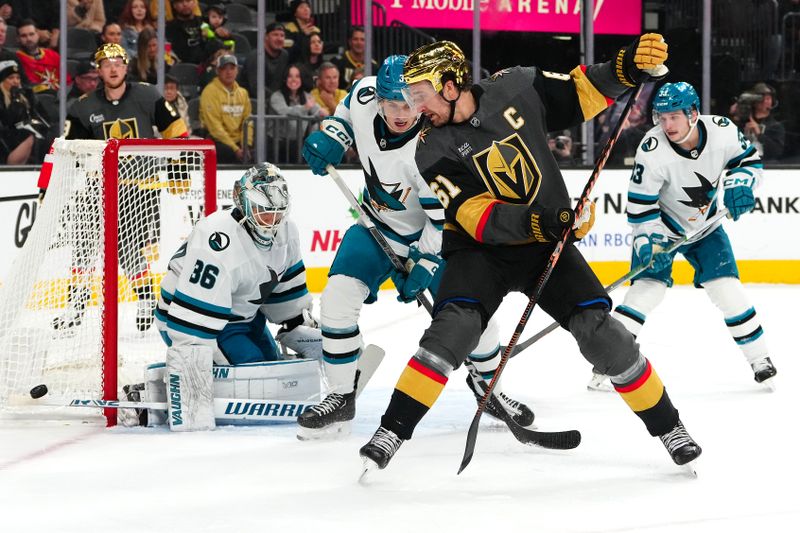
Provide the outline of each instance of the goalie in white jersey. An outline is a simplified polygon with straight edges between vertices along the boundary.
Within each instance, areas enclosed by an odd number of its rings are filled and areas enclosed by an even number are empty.
[[[400,258],[413,264],[408,275],[394,270],[390,260],[364,226],[356,224],[348,228],[329,272],[329,279],[321,298],[321,319],[324,368],[332,391],[320,405],[307,410],[298,418],[300,440],[319,438],[347,430],[355,414],[355,391],[357,376],[357,364],[363,345],[358,323],[362,305],[376,301],[379,286],[391,276],[398,289],[400,302],[413,302],[420,291],[437,289],[442,261],[440,254],[444,213],[438,197],[422,178],[416,166],[414,156],[421,123],[418,115],[405,101],[401,90],[406,86],[402,76],[406,56],[397,55],[386,58],[376,75],[358,81],[337,108],[335,114],[322,122],[320,131],[312,133],[305,142],[303,154],[315,175],[327,175],[326,165],[339,165],[346,150],[356,144],[365,175],[362,204],[367,214]],[[488,380],[492,378],[500,358],[498,329],[492,320],[470,358],[473,371]],[[504,395],[495,387],[496,399],[486,408],[489,414],[502,407],[522,426],[531,425],[535,416],[527,406]],[[470,376],[467,381],[475,394],[484,394],[475,381],[477,377]]]
[[[199,404],[198,424],[184,429],[207,429],[214,426],[213,408],[208,400],[212,376],[212,364],[235,365],[278,360],[281,355],[276,343],[266,326],[266,321],[282,326],[275,338],[282,344],[306,358],[319,358],[321,354],[321,334],[310,314],[312,298],[307,289],[297,227],[288,217],[290,201],[286,182],[278,168],[268,162],[251,167],[235,184],[233,189],[234,209],[218,211],[200,220],[186,241],[170,260],[168,272],[162,281],[156,316],[158,329],[167,345],[167,369],[171,391],[173,374],[184,377],[181,401],[195,405],[182,405],[184,426],[192,423],[186,415]],[[170,415],[170,423],[174,430],[174,416]]]
[[[673,282],[671,275],[675,253],[681,253],[695,270],[693,285],[705,290],[712,302],[720,309],[729,332],[753,370],[755,381],[761,383],[771,379],[777,372],[768,355],[762,328],[754,308],[744,293],[730,242],[720,222],[712,225],[691,242],[680,247],[673,254],[661,252],[673,241],[690,232],[700,229],[719,210],[719,195],[734,222],[755,207],[753,191],[763,178],[763,165],[757,150],[728,117],[699,115],[700,101],[693,87],[684,82],[663,85],[653,101],[654,128],[647,133],[637,152],[628,192],[627,216],[633,230],[632,270],[642,264],[654,263],[635,279],[622,304],[616,307],[614,314],[634,335],[638,335],[647,317],[664,298],[666,290]],[[603,377],[595,374],[589,388],[600,388]]]

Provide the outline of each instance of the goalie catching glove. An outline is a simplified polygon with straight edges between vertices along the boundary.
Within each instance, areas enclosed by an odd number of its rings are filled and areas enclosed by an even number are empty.
[[[752,188],[755,182],[755,178],[743,172],[737,172],[726,176],[723,180],[723,184],[724,192],[723,203],[728,210],[731,218],[735,221],[741,216],[753,210],[755,206],[755,200]]]
[[[416,243],[409,245],[409,258],[407,262],[407,267],[408,273],[396,272],[392,274],[392,279],[399,293],[397,297],[398,301],[407,303],[415,300],[417,295],[427,289],[431,284],[443,260],[435,254],[424,253],[419,250]]]
[[[527,234],[537,242],[552,242],[560,240],[564,229],[570,227],[574,230],[575,239],[581,239],[587,235],[593,226],[595,218],[595,203],[586,198],[580,218],[576,219],[573,211],[568,208],[541,208],[529,206],[525,220]]]
[[[303,151],[303,156],[314,174],[323,176],[328,174],[326,168],[329,164],[335,166],[340,164],[345,153],[353,144],[353,131],[350,124],[337,117],[328,117],[321,122],[319,131],[311,133],[304,142]]]
[[[301,358],[308,359],[320,359],[322,356],[322,335],[318,321],[313,318],[308,310],[304,309],[301,315],[289,320],[284,323],[275,336],[275,340],[285,347],[297,353]]]
[[[648,33],[641,36],[625,48],[620,49],[616,57],[615,70],[618,81],[624,85],[632,87],[645,80],[645,74],[654,79],[660,79],[666,76],[669,71],[664,64],[668,56],[668,46],[661,35],[656,33]]]
[[[669,241],[664,235],[657,233],[641,234],[636,236],[633,243],[633,248],[637,258],[641,264],[650,265],[652,260],[652,264],[647,270],[651,272],[659,272],[670,266],[672,260],[671,255],[662,252],[669,245]]]

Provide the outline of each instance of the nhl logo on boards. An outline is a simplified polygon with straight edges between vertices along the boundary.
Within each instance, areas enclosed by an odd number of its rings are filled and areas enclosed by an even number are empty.
[[[472,116],[469,121],[470,125],[475,128],[476,128],[480,127],[481,123],[480,119],[476,116]]]
[[[212,250],[217,251],[223,251],[228,247],[230,243],[230,239],[225,233],[221,232],[214,232],[209,238],[209,245]]]

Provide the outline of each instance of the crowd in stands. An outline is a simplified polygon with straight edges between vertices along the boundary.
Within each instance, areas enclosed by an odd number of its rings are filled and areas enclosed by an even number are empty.
[[[285,0],[285,12],[269,13],[263,43],[255,43],[256,16],[254,3],[223,0],[165,0],[165,50],[159,50],[156,29],[157,0],[67,0],[67,51],[59,50],[59,0],[0,0],[0,155],[0,164],[39,164],[52,138],[58,135],[58,89],[66,81],[68,105],[99,86],[98,73],[92,59],[96,47],[104,43],[119,43],[129,53],[128,80],[156,84],[159,53],[165,58],[164,96],[184,119],[191,134],[211,138],[217,145],[219,162],[236,164],[252,161],[253,121],[248,119],[255,111],[259,82],[263,83],[266,113],[287,118],[271,121],[266,142],[286,146],[286,158],[275,163],[298,162],[299,143],[324,117],[333,113],[352,85],[365,74],[365,29],[352,26],[344,43],[328,43],[315,21],[313,0]],[[791,142],[777,107],[781,91],[762,81],[745,90],[731,107],[729,116],[760,149],[766,160],[780,160]],[[609,163],[627,165],[651,124],[649,104],[653,91],[635,107]],[[584,150],[577,131],[551,132],[550,146],[560,165],[569,166],[582,163]],[[615,120],[613,108],[595,121],[595,144],[601,149]],[[257,46],[264,47],[265,79],[258,80]],[[67,54],[68,77],[61,81],[59,66],[62,52]],[[786,11],[800,10],[800,0],[786,0]],[[378,61],[372,60],[372,73],[377,72]]]

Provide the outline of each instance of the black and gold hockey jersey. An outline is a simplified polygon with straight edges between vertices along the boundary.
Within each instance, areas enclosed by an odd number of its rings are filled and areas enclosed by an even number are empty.
[[[446,215],[443,251],[479,245],[512,245],[533,242],[526,229],[530,227],[527,211],[530,204],[538,208],[562,208],[572,206],[560,171],[547,143],[547,132],[567,128],[588,120],[606,107],[626,89],[615,80],[607,63],[589,67],[576,67],[569,75],[548,72],[532,67],[516,67],[502,70],[471,88],[478,109],[466,121],[437,128],[427,123],[420,132],[415,159],[422,176],[444,204]]]
[[[66,139],[89,139],[106,140],[112,138],[122,139],[139,138],[155,138],[154,127],[166,138],[184,137],[188,134],[186,124],[175,109],[160,95],[155,87],[149,84],[127,82],[125,92],[120,100],[112,101],[108,100],[102,87],[93,92],[83,96],[73,103],[68,110],[64,133]]]

